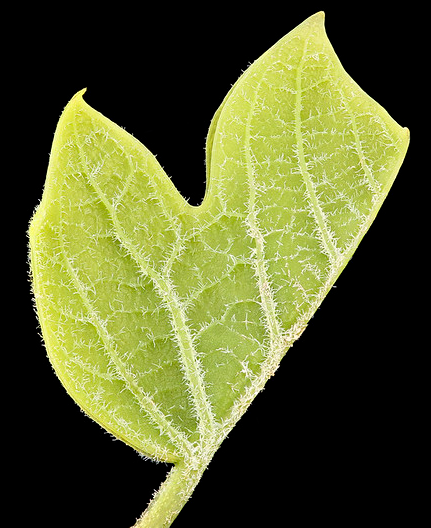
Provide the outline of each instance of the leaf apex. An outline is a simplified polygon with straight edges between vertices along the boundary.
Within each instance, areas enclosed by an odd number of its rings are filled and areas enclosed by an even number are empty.
[[[87,90],[86,86],[85,88],[84,88],[80,90],[74,95],[70,101],[71,102],[77,99],[83,99],[83,96],[84,94]]]
[[[86,93],[87,89],[86,87],[77,92],[69,101],[64,110],[64,114],[69,109],[73,107],[80,106],[88,106],[88,105],[84,100],[83,95]]]
[[[308,22],[314,24],[318,26],[322,26],[323,28],[325,21],[325,13],[324,11],[320,11],[312,15],[308,18]]]
[[[326,35],[325,26],[325,11],[319,11],[305,19],[302,23],[297,26],[294,31],[300,29],[298,28],[302,28],[308,31],[312,31],[313,33]]]

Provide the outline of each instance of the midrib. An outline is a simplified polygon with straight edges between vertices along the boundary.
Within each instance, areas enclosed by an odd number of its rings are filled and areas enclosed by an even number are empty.
[[[151,279],[172,317],[172,325],[179,348],[183,373],[193,399],[198,418],[198,427],[201,438],[209,438],[216,427],[214,418],[204,385],[202,368],[198,360],[191,333],[185,318],[185,311],[172,283],[168,276],[164,276],[155,270],[145,261],[129,239],[118,218],[115,209],[91,175],[91,171],[86,166],[85,158],[82,152],[75,126],[76,141],[81,155],[81,161],[84,166],[89,183],[105,207],[114,228],[117,240],[136,264],[143,274]]]
[[[256,376],[251,385],[235,403],[229,417],[224,423],[225,436],[233,428],[235,424],[247,409],[255,397],[263,388],[267,380],[272,376],[285,352],[303,331],[305,324],[302,320],[292,330],[292,335],[288,332],[284,332],[276,312],[276,305],[271,286],[271,282],[267,272],[265,255],[264,238],[258,224],[256,198],[256,187],[251,146],[251,124],[253,113],[257,103],[258,89],[266,72],[263,72],[261,80],[255,91],[255,95],[247,118],[245,142],[245,155],[248,178],[249,193],[248,214],[247,220],[250,230],[250,235],[254,238],[256,246],[256,254],[255,263],[259,289],[262,302],[262,310],[267,320],[270,337],[270,344],[267,356],[261,367],[261,373]],[[329,256],[331,262],[338,261],[338,252],[331,235],[326,225],[324,216],[317,199],[310,176],[306,168],[301,127],[300,113],[301,103],[301,75],[306,49],[299,65],[297,78],[298,88],[295,112],[295,120],[300,169],[304,180],[325,251]]]

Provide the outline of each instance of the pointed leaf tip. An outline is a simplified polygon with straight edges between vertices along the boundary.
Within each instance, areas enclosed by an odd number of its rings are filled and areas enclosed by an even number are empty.
[[[79,106],[84,104],[87,105],[87,104],[83,97],[87,90],[87,88],[85,87],[74,94],[72,98],[69,101],[65,108],[65,112],[68,108],[75,107],[73,106],[77,105]]]
[[[307,22],[314,25],[323,27],[325,22],[325,13],[324,11],[320,11],[311,16],[305,21]]]
[[[86,87],[77,92],[72,98],[70,102],[78,98],[83,98],[84,93],[86,93],[87,89]]]
[[[310,16],[306,19],[289,33],[285,36],[288,38],[290,37],[292,33],[302,32],[306,27],[314,33],[325,34],[325,15],[324,11],[320,11]]]

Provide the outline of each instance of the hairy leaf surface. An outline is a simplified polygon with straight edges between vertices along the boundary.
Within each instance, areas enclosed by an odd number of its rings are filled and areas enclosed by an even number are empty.
[[[30,227],[32,273],[37,308],[49,357],[67,391],[92,418],[118,437],[149,457],[179,464],[186,475],[206,466],[219,445],[275,370],[284,354],[300,334],[360,242],[385,198],[403,160],[409,135],[345,73],[323,30],[323,16],[319,13],[302,23],[250,66],[229,92],[212,121],[207,140],[207,190],[201,206],[193,207],[181,196],[154,157],[139,141],[86,104],[81,91],[71,100],[62,114],[55,136],[43,198]]]

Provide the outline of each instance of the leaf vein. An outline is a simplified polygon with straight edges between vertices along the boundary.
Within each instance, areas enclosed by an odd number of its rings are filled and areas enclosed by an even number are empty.
[[[328,226],[325,215],[319,203],[318,197],[315,191],[311,176],[307,168],[307,164],[305,158],[301,116],[302,102],[302,73],[308,46],[308,40],[306,40],[303,53],[298,68],[296,78],[295,115],[295,130],[297,155],[300,173],[306,186],[306,193],[315,219],[320,240],[322,244],[322,248],[329,258],[333,265],[339,260],[340,253],[337,247],[333,235]]]
[[[170,279],[161,275],[140,255],[139,251],[130,240],[118,219],[115,208],[109,201],[95,180],[92,171],[88,169],[75,124],[75,131],[76,141],[78,145],[82,164],[89,183],[100,200],[105,207],[113,226],[116,238],[119,243],[133,260],[143,274],[151,279],[157,291],[171,315],[171,322],[180,353],[180,361],[189,392],[192,397],[199,421],[199,427],[202,438],[206,438],[215,427],[215,420],[205,388],[203,377],[203,370],[198,359],[190,329],[186,321],[185,311]]]
[[[119,357],[113,338],[106,329],[104,324],[97,313],[85,290],[85,286],[80,279],[67,254],[64,242],[64,238],[60,230],[59,238],[61,253],[65,263],[67,272],[71,279],[75,289],[80,297],[87,312],[89,317],[89,321],[93,326],[103,344],[104,348],[113,362],[120,377],[124,382],[128,390],[135,398],[144,412],[148,415],[152,422],[160,428],[161,432],[167,435],[173,443],[180,451],[184,455],[190,451],[190,444],[183,434],[174,427],[157,407],[155,403],[148,395],[143,392],[141,387],[135,381],[132,373],[127,370]]]

